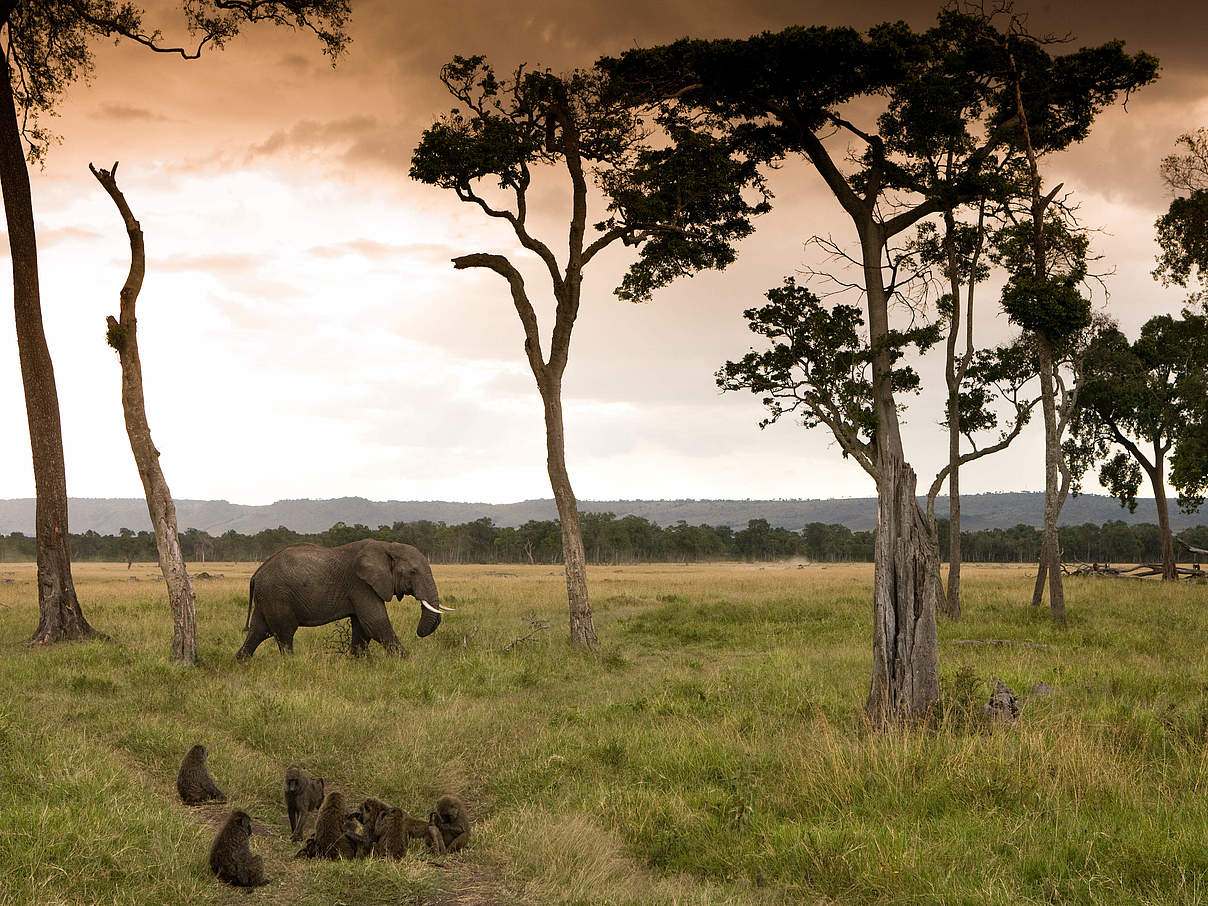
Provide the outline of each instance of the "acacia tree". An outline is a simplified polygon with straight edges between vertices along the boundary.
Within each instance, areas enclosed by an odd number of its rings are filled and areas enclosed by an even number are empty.
[[[1186,153],[1170,155],[1163,159],[1160,172],[1168,187],[1177,194],[1166,213],[1156,222],[1158,242],[1161,250],[1154,276],[1161,279],[1164,285],[1187,286],[1190,280],[1197,278],[1201,285],[1208,285],[1208,128],[1200,128],[1196,132],[1181,135],[1177,141]]]
[[[207,44],[220,48],[248,23],[265,21],[312,31],[333,60],[347,45],[348,0],[184,0],[182,7],[189,32],[198,38],[194,49],[164,46],[159,31],[144,31],[143,12],[131,3],[114,0],[0,0],[5,69],[0,90],[0,175],[13,271],[16,330],[30,435],[36,491],[36,521],[39,623],[29,642],[39,644],[98,635],[84,617],[73,584],[68,543],[67,496],[60,416],[53,367],[42,323],[36,239],[27,160],[39,160],[53,137],[41,124],[71,84],[90,75],[94,63],[90,43],[101,38],[129,39],[153,51],[197,59]]]
[[[562,385],[586,267],[601,251],[618,242],[638,249],[638,257],[615,292],[624,300],[643,300],[676,277],[707,268],[723,268],[735,258],[733,243],[751,233],[750,218],[768,208],[755,164],[733,155],[735,143],[720,140],[665,111],[643,121],[643,108],[612,93],[606,79],[597,71],[575,71],[565,75],[520,69],[510,79],[500,80],[482,56],[455,57],[439,76],[459,106],[424,132],[412,158],[412,178],[453,192],[458,199],[507,224],[522,247],[537,256],[548,273],[556,310],[548,356],[543,353],[539,324],[520,270],[502,254],[475,253],[453,258],[454,269],[485,268],[505,279],[524,331],[524,351],[544,406],[548,473],[560,519],[572,641],[594,650],[598,644],[587,590],[585,557],[577,503],[567,471],[562,406]],[[561,264],[548,244],[528,231],[528,195],[533,176],[540,171],[562,170],[571,190],[566,259]],[[606,195],[607,216],[595,225],[598,237],[588,239],[589,175]],[[655,135],[670,139],[670,148],[650,143]],[[502,201],[491,198],[489,182],[496,182]],[[759,197],[752,203],[742,196],[748,187]]]
[[[1067,458],[1075,464],[1075,493],[1083,470],[1096,461],[1101,462],[1098,481],[1133,512],[1144,471],[1153,490],[1159,523],[1163,580],[1177,579],[1176,563],[1166,490],[1167,455],[1182,465],[1177,477],[1205,473],[1202,432],[1193,419],[1201,405],[1205,374],[1208,369],[1208,315],[1185,309],[1181,319],[1161,314],[1144,323],[1139,339],[1133,344],[1113,325],[1099,331],[1087,349]],[[1196,488],[1176,486],[1185,510],[1192,513],[1198,506]]]
[[[682,40],[666,46],[631,51],[604,65],[636,95],[672,100],[747,144],[751,154],[770,160],[798,154],[810,162],[852,223],[858,243],[867,318],[873,430],[867,458],[876,480],[879,505],[875,555],[873,665],[867,711],[877,725],[923,713],[938,697],[938,658],[934,605],[938,592],[938,551],[915,497],[916,476],[906,457],[899,426],[895,357],[904,334],[891,328],[889,307],[893,277],[885,259],[888,241],[927,217],[984,194],[983,178],[1002,149],[1019,147],[1019,124],[1002,37],[981,18],[946,9],[933,30],[918,34],[902,23],[877,26],[863,35],[847,28],[795,27],[742,40]],[[1145,54],[1129,56],[1117,42],[1053,59],[1040,47],[1025,60],[1030,83],[1046,88],[1024,97],[1035,119],[1046,122],[1045,147],[1063,147],[1085,136],[1096,113],[1121,91],[1152,79],[1157,61]],[[937,173],[926,164],[936,147],[948,149],[963,163],[952,173]],[[847,164],[822,140],[835,131],[856,147]],[[872,122],[857,126],[854,118],[873,104],[851,105],[852,100],[882,101],[883,113]]]

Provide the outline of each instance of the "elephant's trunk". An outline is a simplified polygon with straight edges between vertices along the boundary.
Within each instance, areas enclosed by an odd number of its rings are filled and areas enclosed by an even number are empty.
[[[434,632],[441,622],[443,609],[439,603],[439,596],[434,580],[431,576],[430,570],[425,570],[426,574],[421,579],[412,593],[420,603],[420,617],[416,632],[418,637],[425,637]]]

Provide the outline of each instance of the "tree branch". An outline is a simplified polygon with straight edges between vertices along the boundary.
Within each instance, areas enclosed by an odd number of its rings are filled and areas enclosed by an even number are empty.
[[[538,324],[535,312],[527,297],[523,277],[507,258],[498,254],[476,253],[453,258],[452,262],[455,269],[484,268],[494,271],[509,282],[514,304],[523,326],[525,334],[525,350],[535,377],[540,381],[545,381],[547,368],[542,356]]]
[[[1033,400],[1018,408],[1017,416],[1010,432],[997,443],[982,449],[975,449],[958,457],[957,462],[958,467],[1007,448],[1021,432],[1025,421],[1024,416],[1034,407],[1037,401]],[[947,463],[937,474],[928,492],[928,500],[933,500],[938,493],[952,468],[952,463]]]
[[[116,172],[119,162],[115,162],[111,170],[97,169],[89,162],[89,169],[100,184],[112,198],[122,218],[130,239],[131,251],[131,263],[126,280],[120,292],[120,324],[129,331],[134,321],[134,305],[140,292],[145,273],[145,256],[143,238],[140,226],[116,183]]]
[[[477,204],[488,216],[507,221],[512,227],[522,246],[538,255],[545,264],[553,282],[556,293],[563,286],[564,279],[554,254],[544,243],[529,234],[524,224],[524,217],[526,212],[525,193],[519,185],[514,188],[518,197],[519,216],[510,211],[494,208],[468,185],[455,186],[455,192],[460,201]]]

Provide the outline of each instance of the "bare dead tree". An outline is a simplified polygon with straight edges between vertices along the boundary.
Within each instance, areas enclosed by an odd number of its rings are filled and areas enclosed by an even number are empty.
[[[119,354],[122,373],[122,405],[127,432],[144,489],[156,541],[160,567],[167,587],[173,619],[172,660],[192,666],[198,662],[198,645],[195,596],[181,551],[174,502],[159,463],[159,452],[153,443],[146,415],[142,372],[137,339],[136,305],[145,274],[145,253],[142,230],[116,182],[116,161],[111,170],[97,169],[90,164],[89,169],[114,202],[124,222],[130,240],[131,262],[128,274],[119,294],[120,306],[118,318],[107,316],[107,341]]]

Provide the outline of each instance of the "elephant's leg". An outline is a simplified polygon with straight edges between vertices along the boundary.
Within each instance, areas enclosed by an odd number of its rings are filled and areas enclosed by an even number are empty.
[[[362,597],[354,598],[355,619],[360,623],[365,634],[382,645],[388,653],[405,657],[405,652],[390,622],[384,603],[373,597],[371,593],[367,593]]]
[[[257,608],[253,613],[244,643],[236,654],[236,659],[242,661],[251,657],[259,645],[272,634],[261,612]]]
[[[293,639],[298,625],[294,624],[281,628],[283,629],[275,634],[280,652],[284,655],[293,655]]]
[[[369,638],[356,615],[351,615],[351,636],[350,655],[354,657],[358,657],[364,654],[367,648]]]

